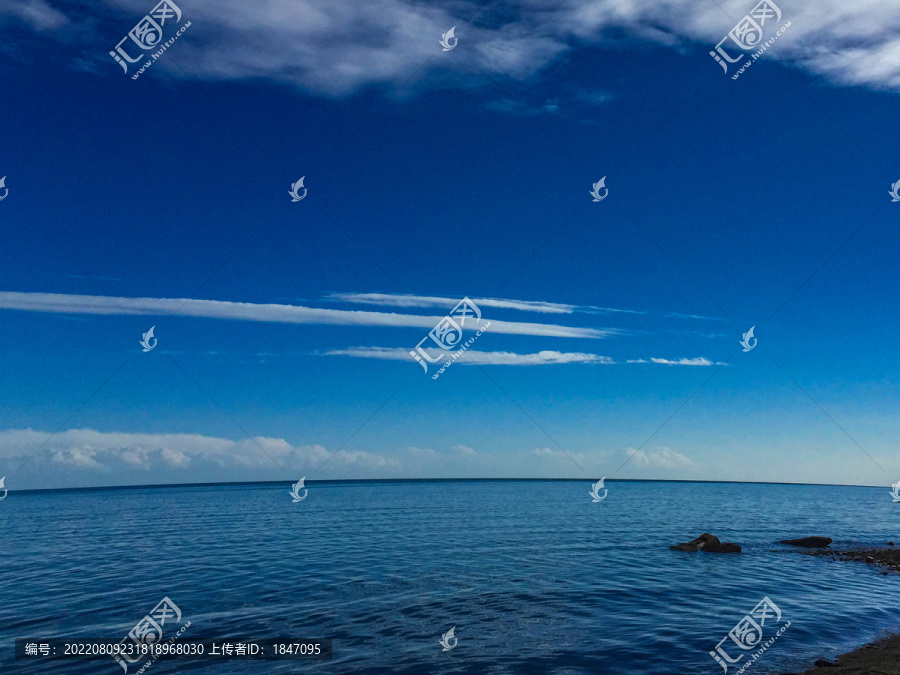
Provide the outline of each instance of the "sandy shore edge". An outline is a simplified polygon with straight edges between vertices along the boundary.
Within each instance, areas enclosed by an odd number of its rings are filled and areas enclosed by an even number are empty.
[[[900,675],[900,635],[894,635],[876,641],[840,656],[833,662],[829,662],[824,659],[820,660],[822,664],[805,671],[801,675],[808,675],[812,674],[821,675],[827,674],[834,675]],[[784,675],[799,675],[796,673],[787,673]]]
[[[815,666],[799,675],[882,675],[900,675],[900,633],[877,640],[838,657],[832,662],[825,659],[818,660]],[[877,548],[843,551],[835,551],[828,549],[820,549],[812,551],[803,551],[804,555],[829,556],[836,560],[854,561],[883,568],[881,573],[887,575],[893,572],[900,572],[900,551],[896,548]],[[786,673],[783,675],[797,675],[797,673]]]

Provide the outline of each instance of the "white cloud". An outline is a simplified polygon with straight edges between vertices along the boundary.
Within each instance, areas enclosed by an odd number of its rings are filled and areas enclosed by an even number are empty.
[[[645,359],[630,359],[625,362],[628,364],[646,364],[651,363],[655,364],[668,365],[699,366],[728,365],[724,362],[714,362],[704,357],[684,358],[673,360],[662,358],[651,357],[649,361]]]
[[[608,356],[589,353],[573,352],[563,352],[546,350],[535,353],[520,353],[501,351],[488,352],[469,349],[453,363],[468,365],[498,365],[531,366],[578,363],[612,365],[617,362]],[[322,352],[325,356],[345,356],[385,360],[411,360],[410,349],[404,348],[370,347],[359,346],[345,349],[335,349]],[[704,357],[684,358],[673,360],[653,357],[649,360],[643,359],[628,359],[626,364],[649,364],[696,366],[728,365],[724,362],[714,362]],[[433,358],[447,357],[455,352],[429,349],[428,354]]]
[[[723,362],[713,362],[704,357],[686,358],[682,358],[677,360],[673,360],[651,357],[651,362],[655,364],[672,365],[697,366],[728,365]],[[642,360],[641,360],[633,362],[647,362]]]
[[[527,354],[508,352],[486,352],[469,349],[453,363],[465,365],[500,365],[529,366],[576,363],[614,364],[613,360],[608,357],[590,353],[570,353],[554,351],[544,351]],[[387,360],[412,360],[408,348],[362,347],[331,350],[322,353],[331,356],[346,356]],[[434,349],[427,351],[432,358],[447,357],[455,352]]]
[[[555,447],[545,447],[533,448],[530,453],[533,458],[531,465],[539,471],[540,475],[548,476],[565,474],[571,472],[574,476],[586,478],[582,470],[597,473],[598,477],[610,468],[610,454],[605,451],[594,451],[588,452],[565,450]]]
[[[163,461],[171,466],[180,467],[186,466],[190,463],[190,459],[188,455],[182,451],[169,448],[166,448],[162,450],[161,456]]]
[[[295,469],[313,468],[324,463],[331,453],[320,445],[293,446],[283,439],[264,437],[236,441],[194,434],[159,434],[104,432],[88,429],[74,429],[55,434],[25,429],[0,431],[0,460],[23,460],[33,454],[50,438],[48,443],[33,461],[49,461],[56,465],[107,472],[111,470],[169,468],[180,469],[197,464],[227,468],[268,469],[274,467],[273,459],[286,468]],[[342,451],[331,456],[329,464],[339,467],[357,466],[370,468],[387,466],[391,461],[381,455],[358,451]]]
[[[665,447],[661,447],[650,451],[646,451],[629,448],[626,452],[626,456],[632,459],[634,464],[641,467],[645,467],[671,469],[681,468],[693,466],[693,462],[687,457],[677,452]]]
[[[55,313],[108,315],[143,315],[152,316],[169,315],[280,323],[404,327],[431,330],[443,316],[427,316],[380,312],[325,309],[293,305],[244,303],[238,302],[169,298],[136,298],[38,293],[0,292],[0,309],[9,309]],[[497,333],[551,337],[584,338],[598,339],[623,332],[616,329],[602,329],[574,327],[546,324],[495,320],[490,322],[490,332]],[[468,330],[477,330],[486,324],[487,320],[476,321],[469,318],[464,328]]]
[[[326,299],[346,303],[401,307],[438,307],[449,311],[461,300],[457,298],[403,294],[364,293],[331,293]],[[602,313],[619,313],[642,314],[646,312],[591,306],[583,306],[551,302],[488,298],[472,298],[471,300],[480,308],[487,307],[540,313],[571,314],[580,312],[593,314]]]
[[[43,0],[0,0],[0,24],[4,17],[11,17],[20,20],[36,31],[45,31],[56,30],[68,25],[69,21],[63,13],[51,7]]]
[[[405,452],[414,457],[421,458],[441,458],[450,455],[471,457],[477,454],[475,450],[465,445],[458,444],[450,447],[449,453],[440,453],[430,448],[421,448],[413,446],[405,448]]]
[[[900,5],[890,0],[859,0],[850,4],[839,0],[807,0],[777,3],[784,13],[780,25],[791,20],[791,27],[767,54],[767,58],[782,59],[840,83],[894,89],[900,89]],[[601,41],[610,28],[618,27],[644,39],[679,48],[686,42],[696,42],[707,52],[756,4],[756,0],[728,0],[712,3],[683,0],[633,0],[626,2],[611,0],[569,0],[560,4],[541,21],[542,27],[572,44],[567,34],[592,43]]]
[[[95,449],[79,447],[69,448],[65,451],[56,450],[52,451],[52,457],[54,462],[61,464],[70,464],[76,467],[94,469],[104,469],[105,467],[95,459],[98,453]]]
[[[409,446],[404,450],[411,455],[416,456],[433,456],[437,453],[433,449],[427,448],[421,448],[413,446]]]
[[[478,451],[467,445],[457,443],[439,450],[413,446],[376,453],[357,449],[344,449],[333,453],[319,444],[294,445],[282,438],[259,436],[237,440],[196,434],[105,432],[89,429],[72,429],[55,434],[29,429],[0,430],[0,476],[7,475],[7,487],[14,489],[107,485],[287,479],[295,480],[305,475],[312,481],[325,478],[356,479],[375,478],[494,477],[519,475],[514,458]],[[24,464],[27,468],[20,473],[16,470]]]
[[[457,362],[483,365],[504,365],[527,366],[576,363],[615,364],[611,358],[595,354],[575,352],[571,353],[545,350],[536,353],[526,354],[507,352],[481,352],[469,349]]]
[[[582,46],[611,45],[627,49],[631,37],[683,50],[686,43],[695,43],[702,54],[708,51],[756,4],[754,0],[699,2],[692,0],[563,0],[550,4],[522,0],[504,6],[502,20],[485,21],[492,9],[487,9],[477,22],[467,23],[484,5],[475,2],[411,3],[404,0],[381,0],[317,2],[310,0],[222,0],[185,6],[186,17],[204,29],[179,42],[177,64],[167,59],[158,65],[173,76],[217,80],[265,79],[329,97],[347,96],[373,85],[399,86],[414,77],[412,88],[427,78],[443,85],[454,80],[447,76],[453,72],[465,75],[458,86],[469,87],[503,77],[526,81]],[[893,0],[797,0],[778,3],[792,27],[767,53],[768,59],[780,59],[839,83],[900,90],[900,5]],[[16,17],[40,31],[49,31],[60,40],[72,40],[67,18],[41,0],[1,0],[0,17]],[[123,33],[148,10],[145,0],[105,0],[121,17]],[[439,51],[439,36],[454,25],[460,46],[445,55]],[[102,38],[83,29],[77,37],[92,45]],[[709,58],[710,73],[717,73],[719,66]]]
[[[0,475],[7,475],[7,488],[16,489],[87,485],[99,485],[258,480],[297,478],[305,475],[311,480],[330,477],[340,478],[535,477],[560,476],[585,477],[582,469],[598,477],[610,473],[612,455],[604,451],[565,451],[557,447],[538,447],[528,451],[477,451],[467,444],[456,443],[437,450],[425,447],[410,447],[378,453],[352,449],[332,453],[320,444],[294,445],[281,438],[261,436],[239,440],[196,434],[105,432],[89,429],[72,429],[58,433],[36,454],[52,434],[30,429],[0,430]],[[648,452],[627,450],[636,466],[669,469],[694,467],[690,459],[667,448],[658,448]],[[15,470],[34,454],[26,470],[20,473]],[[271,460],[276,460],[288,473],[281,471]]]
[[[556,114],[560,112],[561,108],[557,99],[549,98],[538,104],[532,104],[527,101],[522,99],[506,98],[501,98],[487,103],[486,107],[490,110],[506,113],[522,115]]]

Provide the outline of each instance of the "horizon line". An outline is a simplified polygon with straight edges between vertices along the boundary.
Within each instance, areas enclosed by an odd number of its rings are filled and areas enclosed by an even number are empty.
[[[84,491],[181,488],[262,485],[291,485],[292,481],[285,479],[261,481],[223,481],[184,483],[139,484],[81,487],[39,488],[8,490],[10,494],[42,493]],[[529,481],[552,482],[593,482],[592,478],[507,478],[375,478],[353,479],[311,479],[306,483],[320,485],[398,483],[452,482],[525,482]],[[603,478],[610,482],[661,482],[715,484],[762,485],[879,488],[885,487],[880,485],[868,485],[790,482],[717,480],[680,479]]]

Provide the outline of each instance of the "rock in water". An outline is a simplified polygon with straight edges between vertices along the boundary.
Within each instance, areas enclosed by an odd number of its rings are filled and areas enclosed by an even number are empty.
[[[693,540],[669,547],[672,550],[677,550],[691,552],[701,551],[716,553],[740,553],[742,549],[739,545],[728,542],[721,542],[716,536],[709,533],[705,533]]]
[[[693,541],[691,542],[687,542],[672,546],[670,546],[670,550],[677,550],[691,552],[695,552],[699,551],[703,547],[703,543],[698,544]]]
[[[703,549],[704,551],[716,553],[740,553],[742,550],[740,545],[728,542],[720,542],[713,544],[706,544]]]
[[[813,536],[803,538],[787,540],[782,540],[781,543],[795,546],[813,548],[821,548],[828,547],[832,543],[832,539],[828,537]]]

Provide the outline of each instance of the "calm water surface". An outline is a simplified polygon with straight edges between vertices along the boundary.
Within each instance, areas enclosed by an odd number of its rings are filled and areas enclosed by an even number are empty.
[[[900,543],[900,504],[892,504],[887,488],[607,481],[608,498],[595,505],[588,496],[590,481],[432,482],[311,485],[307,500],[293,505],[285,485],[191,487],[11,494],[0,506],[0,668],[11,672],[122,673],[114,661],[30,663],[13,661],[13,638],[46,637],[122,638],[166,594],[192,623],[183,637],[199,639],[334,638],[334,659],[329,662],[220,662],[156,661],[149,673],[439,672],[444,673],[722,673],[708,652],[764,596],[770,596],[792,625],[747,672],[775,673],[802,669],[821,656],[833,656],[900,627],[900,579],[859,564],[805,556],[776,543],[779,539],[816,534],[834,537],[836,546]],[[740,555],[688,554],[667,549],[707,531],[744,546]],[[453,625],[459,646],[445,653],[437,641]]]

